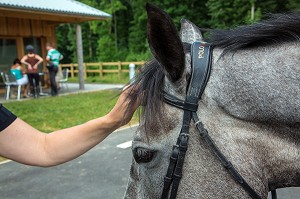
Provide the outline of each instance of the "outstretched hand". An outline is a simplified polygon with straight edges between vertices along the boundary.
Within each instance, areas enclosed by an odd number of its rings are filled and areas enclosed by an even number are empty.
[[[113,109],[109,112],[108,116],[120,126],[122,126],[128,123],[131,119],[135,111],[138,107],[140,105],[138,96],[135,100],[133,96],[135,96],[137,89],[138,89],[136,85],[132,86],[130,85],[126,87],[125,87]]]

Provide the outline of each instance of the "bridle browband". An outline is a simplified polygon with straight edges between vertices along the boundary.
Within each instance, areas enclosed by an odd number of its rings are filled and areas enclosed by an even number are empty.
[[[217,157],[232,176],[248,193],[253,199],[262,199],[252,188],[237,171],[228,159],[223,154],[216,145],[208,133],[203,124],[199,119],[197,115],[198,103],[203,93],[209,78],[211,70],[212,46],[208,43],[194,42],[191,47],[192,67],[191,78],[185,101],[177,98],[176,97],[165,92],[164,95],[164,101],[168,104],[184,110],[182,127],[176,143],[173,147],[166,176],[164,178],[164,185],[161,199],[168,199],[166,198],[174,199],[176,198],[177,192],[182,174],[182,170],[186,152],[188,147],[190,121],[193,118],[195,125],[199,132],[201,137],[205,140],[210,148]],[[170,190],[171,184],[172,185],[171,192]],[[275,193],[275,199],[276,199],[276,191]]]

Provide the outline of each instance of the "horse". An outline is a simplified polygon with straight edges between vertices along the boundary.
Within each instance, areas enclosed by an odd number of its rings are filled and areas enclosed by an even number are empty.
[[[194,42],[210,42],[213,47],[210,77],[202,95],[198,102],[197,115],[214,142],[219,149],[253,190],[262,198],[267,198],[269,191],[279,188],[288,187],[300,187],[300,91],[300,12],[276,14],[263,21],[226,30],[213,30],[208,33],[208,37],[203,38],[203,31],[191,22],[185,19],[181,20],[181,28],[179,32],[168,13],[153,5],[147,4],[146,8],[148,17],[147,24],[147,39],[154,59],[147,62],[133,84],[136,93],[135,97],[141,100],[142,109],[139,127],[133,136],[132,147],[133,156],[128,183],[124,198],[129,199],[145,198],[150,199],[162,198],[164,181],[172,153],[172,148],[175,143],[182,128],[182,120],[185,111],[164,102],[166,92],[182,101],[186,98],[192,74],[191,56],[190,47]],[[200,136],[194,123],[189,122],[189,140],[182,170],[182,175],[177,193],[177,198],[185,199],[201,199],[205,198],[222,199],[234,198],[238,199],[251,197],[230,174],[210,148],[209,144]]]

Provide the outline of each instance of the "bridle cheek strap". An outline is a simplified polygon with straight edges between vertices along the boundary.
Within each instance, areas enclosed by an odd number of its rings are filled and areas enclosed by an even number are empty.
[[[195,42],[192,46],[192,68],[191,79],[185,101],[177,98],[165,92],[164,95],[164,101],[168,104],[184,110],[182,127],[176,143],[173,147],[168,168],[167,173],[164,179],[164,185],[161,199],[168,199],[166,198],[174,199],[176,198],[179,185],[182,174],[183,164],[188,146],[190,121],[193,118],[196,127],[201,135],[224,166],[238,183],[245,189],[252,198],[257,199],[262,199],[247,183],[217,147],[200,121],[197,115],[198,103],[203,93],[209,78],[211,70],[211,64],[212,54],[211,56],[212,46],[208,43]],[[171,192],[170,190],[171,184],[172,185]]]
[[[184,110],[182,128],[176,143],[173,148],[167,173],[164,179],[164,185],[163,192],[161,198],[164,199],[168,198],[170,192],[170,198],[175,199],[177,194],[177,192],[182,174],[182,170],[186,152],[188,147],[189,134],[189,130],[190,122],[192,118],[192,113],[197,111],[198,107],[198,102],[205,88],[207,82],[210,75],[211,67],[211,52],[212,48],[210,44],[206,43],[195,42],[192,46],[192,67],[191,78],[187,94],[185,101],[177,98],[167,93],[164,93],[164,101],[169,104],[176,107]],[[171,193],[170,187],[172,183]]]

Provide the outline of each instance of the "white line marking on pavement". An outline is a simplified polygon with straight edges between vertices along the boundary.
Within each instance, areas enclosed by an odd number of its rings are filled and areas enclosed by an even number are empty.
[[[0,165],[3,164],[13,161],[11,160],[5,160],[1,162],[0,161]]]
[[[132,141],[127,141],[129,142],[125,142],[118,145],[116,146],[119,148],[125,149],[131,147],[132,143]]]

